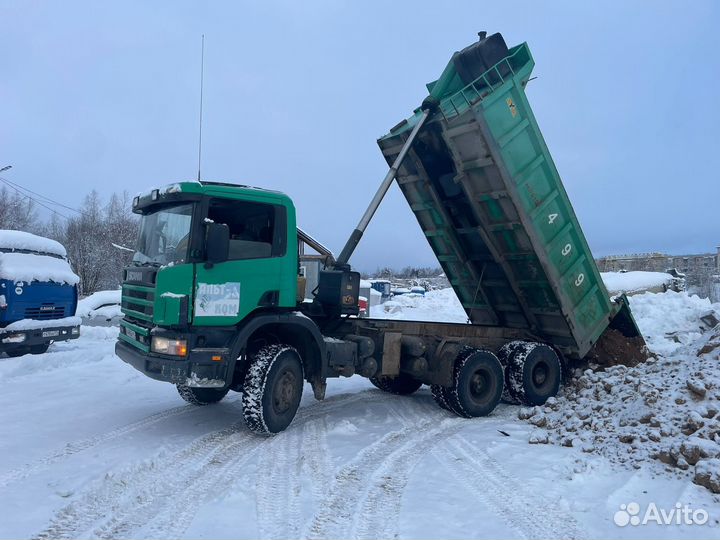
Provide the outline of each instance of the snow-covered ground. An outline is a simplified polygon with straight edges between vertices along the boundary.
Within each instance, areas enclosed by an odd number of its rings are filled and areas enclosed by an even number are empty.
[[[298,416],[287,431],[271,438],[254,437],[244,426],[237,393],[214,406],[196,407],[183,403],[172,386],[148,379],[113,356],[116,328],[83,327],[80,340],[53,345],[47,354],[0,360],[2,426],[0,474],[0,537],[75,538],[351,538],[618,538],[720,538],[720,498],[692,481],[691,474],[653,459],[619,460],[598,440],[593,445],[528,444],[539,427],[517,417],[521,408],[502,404],[490,417],[470,420],[456,418],[435,406],[427,388],[408,398],[384,394],[359,377],[328,381],[328,400],[315,403],[308,386]],[[683,294],[633,296],[632,306],[650,345],[663,357],[683,365],[711,335],[701,333],[696,319],[700,312],[718,308]],[[424,298],[398,298],[384,316],[399,318],[465,321],[465,316],[451,291],[429,291]],[[705,525],[615,525],[642,516],[651,503],[665,513],[686,505],[709,516]],[[662,370],[648,368],[643,374],[659,382],[665,376]],[[705,376],[709,396],[720,383]],[[574,408],[571,393],[557,400]],[[718,361],[717,350],[706,353],[706,361]]]

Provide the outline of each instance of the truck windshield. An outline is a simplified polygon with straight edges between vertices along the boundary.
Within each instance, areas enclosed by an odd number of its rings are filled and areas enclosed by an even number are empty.
[[[141,220],[139,237],[136,251],[133,257],[133,262],[141,264],[157,264],[164,265],[183,262],[187,259],[193,204],[187,204],[171,207],[166,207],[142,216]]]

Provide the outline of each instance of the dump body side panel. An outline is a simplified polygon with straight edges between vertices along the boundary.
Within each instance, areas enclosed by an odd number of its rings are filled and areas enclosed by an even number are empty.
[[[526,44],[511,49],[501,68],[484,74],[463,89],[441,100],[440,108],[423,127],[397,176],[398,184],[473,324],[521,328],[575,357],[583,357],[609,324],[614,309],[551,157],[525,95],[525,88],[534,64]],[[378,141],[388,163],[393,161],[418,114]]]

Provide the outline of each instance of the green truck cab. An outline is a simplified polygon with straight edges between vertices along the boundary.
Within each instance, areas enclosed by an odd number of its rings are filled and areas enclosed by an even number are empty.
[[[123,319],[116,349],[119,356],[150,377],[192,389],[221,389],[207,392],[195,401],[212,400],[212,394],[226,393],[245,334],[251,334],[254,326],[271,324],[293,326],[296,339],[323,342],[315,326],[296,312],[298,262],[295,210],[291,200],[285,194],[250,187],[215,183],[181,182],[137,196],[133,201],[133,211],[141,215],[140,234],[132,265],[124,269],[122,292]]]

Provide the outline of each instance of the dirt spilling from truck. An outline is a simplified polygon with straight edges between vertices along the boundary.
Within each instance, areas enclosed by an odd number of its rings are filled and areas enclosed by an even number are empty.
[[[623,365],[633,367],[646,360],[652,355],[647,348],[645,341],[641,336],[632,337],[628,337],[624,335],[618,330],[609,327],[603,334],[585,358],[586,362],[600,366],[607,367],[619,365]]]

